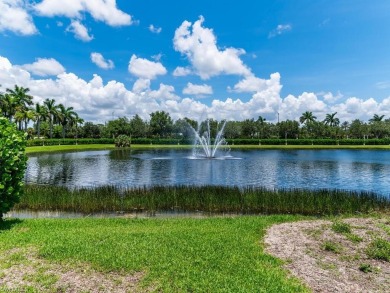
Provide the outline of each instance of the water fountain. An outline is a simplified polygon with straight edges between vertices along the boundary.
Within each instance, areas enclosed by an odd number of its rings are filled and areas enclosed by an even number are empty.
[[[219,131],[217,125],[217,133],[213,142],[211,136],[210,124],[209,120],[206,120],[206,125],[207,129],[201,136],[200,131],[200,125],[197,130],[190,126],[194,133],[195,137],[193,152],[193,158],[205,158],[209,159],[216,158],[217,150],[223,149],[228,152],[230,150],[227,146],[227,143],[223,136],[224,129],[226,124],[226,121],[223,122],[222,126]]]

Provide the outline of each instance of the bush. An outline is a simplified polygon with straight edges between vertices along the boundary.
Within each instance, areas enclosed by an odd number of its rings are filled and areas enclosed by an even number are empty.
[[[115,140],[115,146],[118,147],[130,147],[131,143],[131,140],[129,136],[125,135],[119,135]]]
[[[0,221],[2,220],[2,216],[12,208],[15,203],[17,203],[22,192],[24,173],[26,166],[27,158],[25,154],[25,145],[26,147],[25,135],[18,131],[17,132],[16,126],[8,121],[8,119],[0,117]]]

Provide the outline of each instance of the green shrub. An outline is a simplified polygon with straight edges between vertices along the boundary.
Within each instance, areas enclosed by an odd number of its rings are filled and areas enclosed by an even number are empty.
[[[21,132],[17,131],[16,126],[8,121],[9,120],[0,116],[0,221],[1,221],[3,214],[9,211],[18,200],[22,191],[24,173],[26,166],[27,158],[25,154],[25,136]]]
[[[131,143],[131,138],[129,136],[125,135],[119,135],[115,140],[115,146],[118,147],[130,147]]]

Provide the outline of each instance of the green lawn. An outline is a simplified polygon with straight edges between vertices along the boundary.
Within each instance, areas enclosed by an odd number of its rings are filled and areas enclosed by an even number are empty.
[[[376,149],[381,149],[390,150],[390,145],[228,145],[232,149],[310,149]],[[115,146],[111,144],[90,144],[86,145],[66,145],[44,146],[26,147],[26,153],[50,152],[69,151],[99,150],[104,150],[115,149]],[[130,147],[133,149],[189,149],[193,147],[189,145],[135,145],[135,144]]]
[[[38,250],[39,256],[53,263],[60,263],[67,266],[81,262],[106,273],[116,271],[128,273],[141,272],[146,273],[141,286],[153,286],[157,291],[168,292],[305,292],[309,291],[296,280],[289,277],[281,267],[282,262],[264,253],[262,241],[266,228],[273,224],[302,219],[301,216],[284,216],[231,217],[196,219],[189,218],[181,219],[72,219],[5,220],[0,226],[0,254],[7,255],[16,247],[25,248],[32,247]],[[17,260],[24,257],[13,257],[13,264]],[[0,276],[2,267],[0,263]],[[0,287],[0,291],[6,289]]]

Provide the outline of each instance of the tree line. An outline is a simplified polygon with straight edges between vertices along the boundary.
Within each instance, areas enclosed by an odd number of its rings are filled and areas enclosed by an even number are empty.
[[[202,132],[206,130],[207,124],[210,125],[211,136],[214,137],[225,121],[208,120],[208,124],[206,121],[198,122],[189,118],[184,118],[173,120],[168,112],[162,111],[157,111],[150,114],[150,119],[146,120],[137,115],[130,118],[126,117],[120,117],[108,121],[104,124],[96,124],[92,122],[86,122],[74,111],[73,107],[67,107],[62,104],[56,104],[55,99],[46,99],[42,104],[33,102],[33,98],[29,93],[29,89],[15,85],[14,89],[8,89],[4,92],[0,92],[0,114],[18,125],[19,130],[27,132],[29,138],[43,137],[48,138],[115,138],[121,135],[125,135],[136,138],[189,138],[193,136],[193,131],[189,126]],[[341,122],[337,116],[337,112],[327,114],[324,120],[319,120],[309,111],[305,111],[298,120],[287,120],[274,123],[268,121],[262,116],[241,121],[227,121],[224,130],[224,136],[228,139],[248,138],[259,139],[281,138],[286,139],[322,139],[326,138],[339,139],[386,138],[390,137],[390,119],[384,119],[386,116],[376,114],[367,122],[357,119]]]

